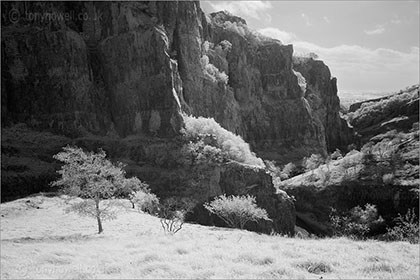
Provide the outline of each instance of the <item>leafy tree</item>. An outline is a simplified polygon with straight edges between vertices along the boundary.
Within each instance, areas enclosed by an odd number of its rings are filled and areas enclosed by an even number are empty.
[[[113,207],[116,202],[106,200],[113,198],[128,185],[140,181],[137,179],[125,179],[125,172],[121,163],[114,164],[106,158],[106,153],[100,149],[98,153],[88,152],[84,152],[81,148],[68,146],[62,149],[65,150],[53,156],[56,160],[63,162],[64,164],[58,172],[62,177],[51,184],[54,186],[60,186],[67,195],[80,197],[84,200],[74,204],[66,210],[72,211],[85,216],[96,218],[98,225],[98,233],[103,233],[102,220],[111,219],[115,218],[116,211]]]
[[[270,220],[266,211],[267,210],[257,207],[255,197],[249,195],[243,196],[232,196],[226,197],[225,195],[221,195],[209,203],[205,203],[204,206],[209,212],[216,215],[220,218],[230,226],[234,228],[238,228],[243,229],[247,222],[252,221],[256,222],[260,220],[272,221]]]

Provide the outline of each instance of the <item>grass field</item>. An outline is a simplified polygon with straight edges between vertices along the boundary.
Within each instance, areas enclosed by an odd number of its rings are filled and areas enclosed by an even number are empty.
[[[151,279],[164,278],[183,278],[204,279],[208,278],[279,279],[366,279],[419,279],[419,246],[403,242],[388,243],[376,241],[355,241],[344,238],[332,239],[304,239],[262,235],[253,232],[188,224],[176,235],[168,235],[163,232],[158,219],[129,208],[123,210],[117,219],[104,223],[104,234],[97,235],[95,220],[63,213],[66,203],[62,198],[51,198],[37,196],[1,204],[1,279],[33,279],[37,278],[50,279],[86,279],[147,278]]]

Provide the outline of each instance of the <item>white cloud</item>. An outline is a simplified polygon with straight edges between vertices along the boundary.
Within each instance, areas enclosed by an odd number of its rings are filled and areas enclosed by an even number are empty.
[[[330,20],[330,19],[326,16],[324,16],[323,19],[328,25],[331,21]]]
[[[270,28],[266,28],[258,30],[258,32],[266,36],[273,38],[278,39],[284,44],[289,44],[296,40],[297,38],[297,36],[293,33],[280,30],[276,28],[268,27]]]
[[[340,90],[357,92],[376,91],[391,92],[419,82],[419,76],[420,54],[419,47],[414,46],[407,52],[403,52],[385,48],[371,49],[357,45],[341,45],[329,48],[320,46],[316,44],[300,40],[295,34],[274,28],[265,28],[258,31],[264,35],[278,39],[286,43],[293,43],[295,54],[306,54],[312,52],[316,53],[329,67],[333,76],[338,77],[338,85]]]
[[[393,91],[400,89],[415,83],[419,83],[419,66],[420,62],[419,47],[412,47],[410,52],[402,52],[390,49],[380,48],[372,50],[358,45],[342,45],[330,48],[321,47],[316,44],[300,41],[294,42],[294,48],[297,53],[304,53],[315,52],[329,67],[333,75],[339,78],[339,87],[348,91],[368,91],[377,90],[386,92]]]
[[[263,19],[270,19],[265,12],[272,7],[271,3],[268,1],[209,1],[210,6],[217,11],[226,10],[236,15],[245,16],[257,19],[265,18]]]
[[[308,16],[304,13],[302,13],[301,16],[304,20],[306,25],[309,26],[313,25],[312,24],[310,21]]]
[[[373,29],[368,30],[364,30],[365,34],[370,35],[375,35],[384,33],[386,29],[385,29],[384,25],[375,25],[377,26]]]

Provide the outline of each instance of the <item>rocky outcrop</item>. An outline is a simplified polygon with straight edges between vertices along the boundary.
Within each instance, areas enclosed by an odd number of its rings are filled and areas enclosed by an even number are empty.
[[[45,129],[71,136],[116,134],[122,136],[138,133],[143,133],[164,136],[172,136],[177,134],[182,126],[178,93],[180,81],[177,72],[177,63],[169,57],[168,39],[164,31],[156,23],[156,19],[152,15],[156,7],[150,3],[136,2],[112,3],[87,3],[79,4],[60,3],[56,5],[49,3],[5,3],[3,9],[4,16],[11,11],[16,11],[21,15],[45,15],[49,13],[57,15],[73,15],[74,19],[67,21],[62,20],[57,16],[49,20],[32,21],[22,16],[19,21],[2,26],[2,112],[3,120],[11,122],[24,122],[38,129]],[[76,20],[81,16],[87,19],[80,22]]]
[[[412,129],[414,124],[419,122],[419,85],[415,85],[402,90],[398,94],[393,94],[385,97],[352,104],[349,111],[350,119],[351,124],[360,137],[360,142],[363,144],[368,142],[376,135],[385,133],[388,131],[395,130],[399,132],[407,133]]]
[[[321,127],[325,136],[326,145],[329,152],[333,152],[337,148],[343,151],[347,150],[347,145],[354,143],[355,140],[353,128],[350,127],[345,119],[340,116],[340,101],[337,94],[337,79],[332,77],[331,76],[329,68],[321,61],[315,60],[311,57],[306,59],[295,59],[293,66],[295,70],[302,74],[305,79],[306,83],[305,99],[308,101],[313,112],[313,116],[318,122],[322,124]]]
[[[115,3],[101,2],[70,4],[3,3],[3,15],[16,9],[21,15],[38,12],[74,15],[67,21],[58,17],[45,21],[22,17],[11,23],[4,17],[2,37],[2,89],[3,119],[7,122],[24,122],[38,129],[46,129],[71,136],[116,134],[123,137],[140,133],[165,137],[176,135],[182,126],[180,111],[214,118],[226,128],[242,136],[260,156],[284,162],[317,152],[322,153],[345,145],[351,133],[338,115],[339,104],[335,82],[331,79],[328,68],[318,60],[305,66],[292,63],[293,47],[281,45],[279,41],[257,35],[248,29],[243,19],[221,12],[207,16],[201,10],[198,2],[127,2]],[[228,83],[211,80],[203,72],[202,58],[205,54],[209,57],[209,63],[228,75]],[[304,93],[298,84],[293,67],[300,69],[309,81],[308,93]],[[216,47],[224,40],[230,44],[231,48],[221,51]],[[202,47],[206,41],[213,45],[208,51]]]

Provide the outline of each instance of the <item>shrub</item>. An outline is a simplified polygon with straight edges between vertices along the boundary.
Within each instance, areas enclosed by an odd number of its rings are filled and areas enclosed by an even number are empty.
[[[391,141],[388,139],[383,139],[382,141],[375,144],[371,142],[363,146],[362,151],[363,155],[362,160],[364,167],[365,173],[369,174],[373,174],[374,178],[381,182],[388,184],[392,183],[392,180],[396,172],[404,163],[401,153],[398,149],[398,145],[393,140]]]
[[[396,218],[396,224],[393,228],[388,228],[385,237],[387,240],[394,241],[407,241],[411,243],[419,243],[419,235],[420,235],[418,218],[415,213],[414,209],[409,209],[404,216],[398,215],[398,218]]]
[[[131,203],[133,208],[134,208],[135,204],[133,200],[135,197],[136,193],[141,191],[146,192],[150,192],[148,188],[148,185],[142,182],[136,177],[132,177],[132,178],[125,179],[123,180],[121,188],[120,188],[116,191],[115,196],[117,198],[124,198],[128,199]]]
[[[266,210],[261,208],[257,207],[255,198],[249,195],[243,196],[232,196],[226,197],[225,195],[221,195],[209,203],[205,203],[204,206],[209,212],[216,215],[229,225],[230,227],[243,229],[247,222],[252,221],[256,222],[260,220],[264,220],[271,221],[268,216]]]
[[[281,181],[284,177],[279,167],[276,166],[276,162],[274,161],[265,160],[264,162],[265,162],[267,173],[271,175],[273,184],[275,187],[279,185]]]
[[[174,234],[181,230],[183,225],[185,221],[185,217],[187,213],[191,212],[195,204],[193,200],[186,198],[171,197],[164,200],[159,206],[159,210],[158,215],[160,219],[161,225],[165,232],[170,234]]]
[[[68,146],[62,149],[65,150],[53,156],[56,159],[65,163],[58,172],[62,177],[56,181],[52,182],[51,186],[57,186],[62,187],[62,191],[69,195],[80,197],[85,200],[74,204],[67,209],[67,211],[74,211],[80,215],[92,217],[97,219],[98,227],[98,233],[103,233],[102,220],[115,218],[115,211],[110,202],[103,202],[107,199],[115,198],[126,186],[125,172],[121,163],[114,164],[106,158],[106,154],[102,149],[98,153],[88,152],[84,152],[81,148]],[[137,178],[128,179],[129,182],[140,182]]]
[[[297,78],[299,87],[300,87],[303,93],[305,93],[306,92],[307,84],[306,80],[301,73],[294,70],[293,71],[294,74]]]
[[[309,171],[311,170],[313,175],[313,171],[321,165],[324,161],[321,155],[319,154],[312,154],[311,157],[306,159],[305,164],[306,170]]]
[[[338,160],[343,158],[343,157],[340,150],[338,149],[336,149],[331,155],[331,157],[330,155],[331,160]]]
[[[138,191],[133,195],[132,204],[133,202],[137,206],[138,210],[151,214],[157,214],[159,207],[159,200],[156,195],[150,192],[150,191],[140,190],[142,191]]]
[[[264,167],[263,161],[255,156],[255,154],[251,152],[249,145],[239,136],[223,128],[212,118],[196,117],[184,115],[185,128],[183,131],[185,138],[193,143],[196,143],[203,139],[204,142],[203,151],[206,145],[217,148],[218,150],[207,148],[207,152],[211,150],[215,153],[209,153],[217,157],[221,157],[225,160],[231,160],[246,164],[260,167]]]
[[[207,55],[203,55],[200,61],[204,75],[209,79],[214,82],[222,82],[223,84],[227,84],[228,82],[228,77],[225,72],[221,71],[215,66],[213,64],[209,63],[209,58]]]
[[[290,162],[291,163],[286,164],[283,169],[282,172],[287,178],[289,178],[293,177],[297,170],[297,169],[296,165]]]
[[[330,220],[333,230],[334,235],[339,236],[345,236],[357,239],[362,239],[366,237],[370,230],[372,228],[376,227],[384,222],[381,216],[378,216],[378,212],[376,206],[370,204],[366,204],[364,210],[359,206],[352,208],[349,212],[344,214],[340,214],[334,209],[331,210],[330,216]]]
[[[204,137],[196,142],[190,141],[188,144],[184,145],[181,151],[183,158],[190,162],[190,165],[205,163],[220,163],[225,162],[228,156],[221,149],[214,146],[213,147],[214,143],[210,143],[206,141],[208,137]]]
[[[387,173],[389,174],[385,174],[382,176],[382,180],[384,184],[392,184],[393,181],[395,176],[392,174],[391,174]]]

